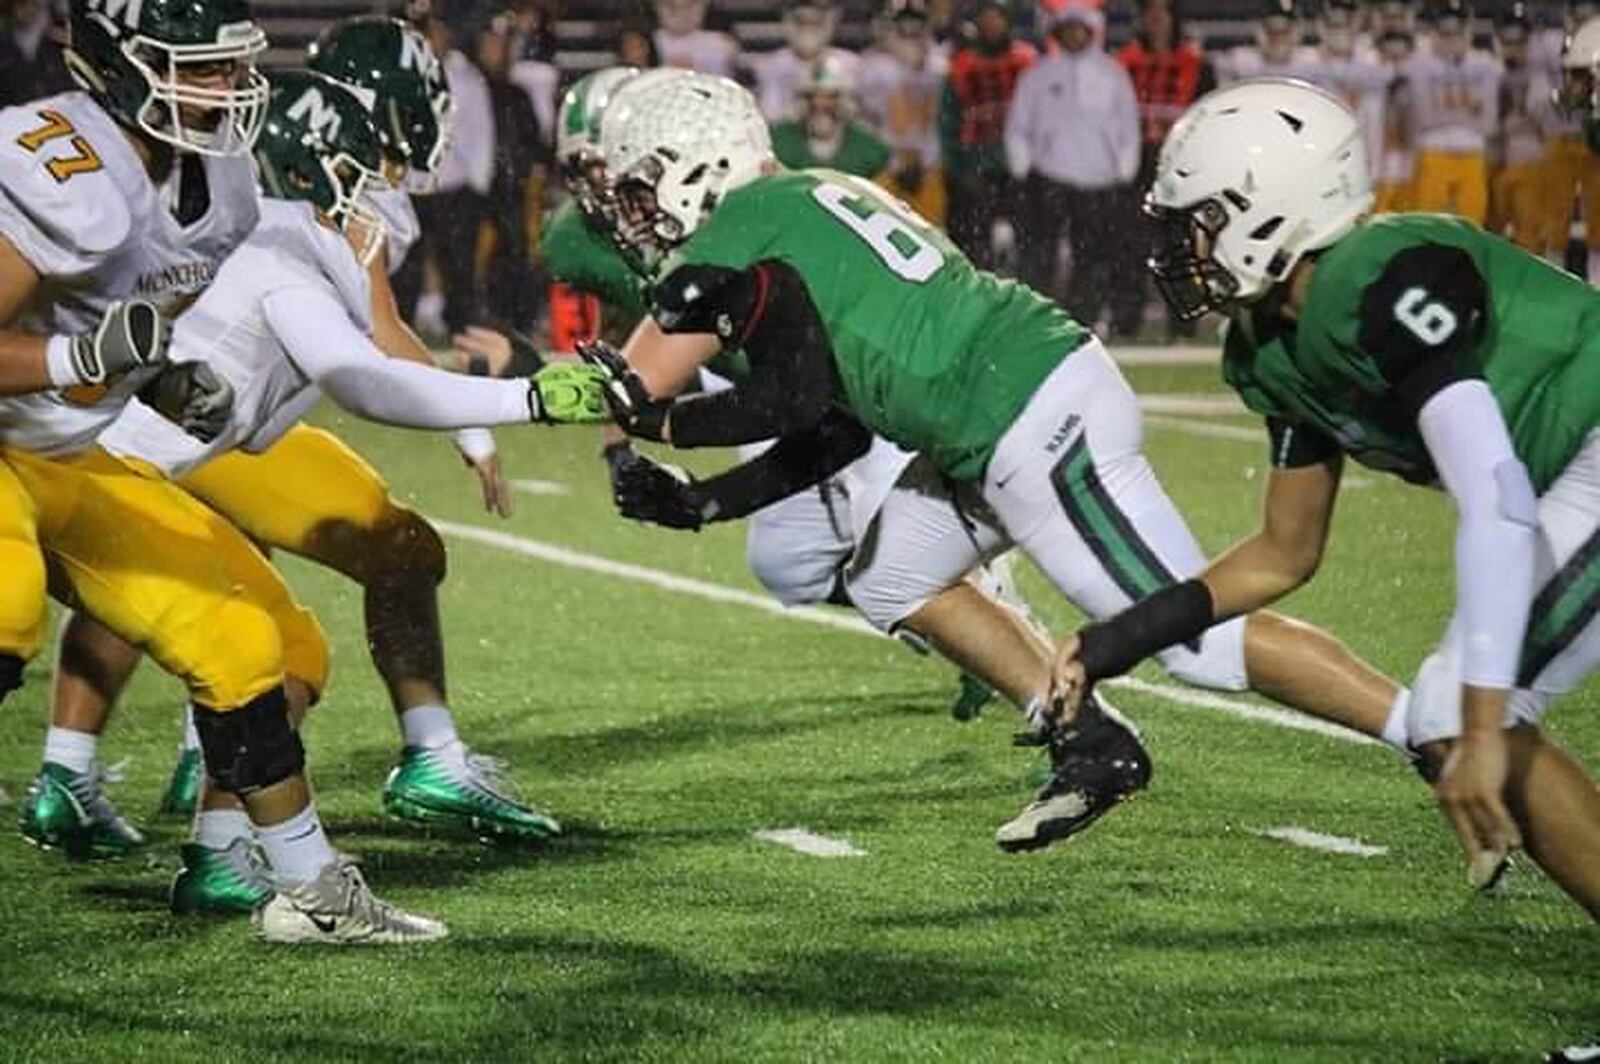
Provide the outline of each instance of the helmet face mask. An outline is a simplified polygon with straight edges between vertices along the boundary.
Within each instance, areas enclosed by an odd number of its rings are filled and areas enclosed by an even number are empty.
[[[266,37],[241,1],[153,0],[118,6],[104,0],[74,0],[71,15],[71,41],[66,53],[67,68],[73,79],[120,121],[152,139],[195,154],[235,157],[250,152],[264,117],[268,91],[265,77],[255,69],[256,57],[266,49]]]
[[[1153,227],[1154,249],[1147,263],[1158,290],[1179,321],[1192,321],[1211,311],[1224,309],[1239,297],[1239,281],[1211,255],[1218,238],[1228,224],[1227,208],[1217,198],[1208,198],[1186,207],[1164,207],[1147,197],[1143,210]]]

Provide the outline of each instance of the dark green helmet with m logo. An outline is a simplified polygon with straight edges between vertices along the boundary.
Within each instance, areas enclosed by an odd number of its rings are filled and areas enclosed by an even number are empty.
[[[272,198],[308,201],[354,239],[363,266],[368,265],[383,240],[384,228],[381,218],[359,198],[370,185],[382,182],[383,152],[365,100],[355,90],[313,71],[282,71],[273,75],[266,117],[254,151],[264,195]]]
[[[446,146],[452,101],[440,62],[421,33],[394,18],[366,16],[343,20],[327,28],[308,50],[308,67],[333,79],[371,94],[374,122],[387,158],[423,175],[433,175]]]
[[[185,151],[222,156],[248,153],[262,122],[267,96],[266,80],[255,68],[255,59],[266,47],[266,36],[251,16],[248,0],[71,0],[67,66],[72,78],[122,124]]]

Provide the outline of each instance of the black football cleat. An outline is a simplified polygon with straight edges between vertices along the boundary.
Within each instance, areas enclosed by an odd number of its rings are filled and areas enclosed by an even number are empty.
[[[1118,803],[1129,798],[1147,786],[1152,773],[1152,762],[1135,726],[1091,694],[1069,726],[1058,729],[1047,738],[1051,748],[1052,773],[1036,797],[1019,815],[999,828],[995,836],[998,846],[1009,853],[1043,848],[1085,830]]]

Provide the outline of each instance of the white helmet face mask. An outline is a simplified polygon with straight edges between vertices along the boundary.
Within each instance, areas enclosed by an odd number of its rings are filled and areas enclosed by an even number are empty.
[[[171,44],[136,35],[121,43],[123,54],[149,85],[149,93],[137,115],[138,126],[150,136],[192,153],[216,156],[248,155],[264,122],[269,92],[266,78],[255,67],[256,57],[268,47],[264,32],[254,22],[244,22],[223,27],[216,42],[199,44]],[[211,69],[225,72],[228,87],[205,87],[188,79]],[[204,123],[195,121],[196,114],[205,116]]]
[[[1337,98],[1306,83],[1288,79],[1258,79],[1210,93],[1195,104],[1174,127],[1161,149],[1155,181],[1144,208],[1156,227],[1156,248],[1149,264],[1159,289],[1176,316],[1189,321],[1209,311],[1257,299],[1285,277],[1306,253],[1325,248],[1350,231],[1371,208],[1373,197],[1361,128],[1354,115]]]
[[[602,153],[606,161],[619,213],[616,237],[649,266],[671,249],[689,238],[724,195],[759,176],[763,165],[773,157],[767,126],[750,92],[727,78],[688,72],[646,91],[637,90],[643,76],[611,102],[602,129]]]

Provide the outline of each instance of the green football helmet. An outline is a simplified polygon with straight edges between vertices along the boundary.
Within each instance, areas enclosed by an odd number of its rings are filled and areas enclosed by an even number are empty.
[[[64,57],[71,77],[121,123],[184,151],[221,156],[248,154],[261,127],[267,100],[266,78],[254,68],[256,57],[266,49],[266,35],[251,17],[248,0],[70,0],[70,41]]]
[[[307,65],[313,70],[371,95],[374,122],[387,159],[431,180],[446,148],[453,101],[440,62],[421,33],[396,19],[378,16],[362,16],[343,20],[327,28],[308,49]]]
[[[369,265],[384,239],[385,227],[382,218],[360,200],[368,185],[382,182],[383,152],[366,103],[351,88],[315,72],[300,70],[274,73],[265,119],[254,151],[266,197],[308,201],[351,237],[363,266]]]
[[[640,74],[640,69],[630,66],[615,66],[592,72],[576,81],[564,95],[558,111],[556,125],[556,154],[559,171],[565,187],[585,216],[596,222],[604,218],[607,193],[607,177],[601,149],[601,121],[607,105],[617,92]]]

